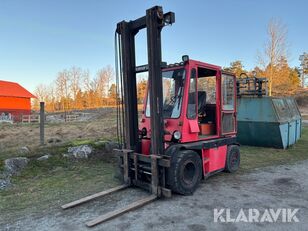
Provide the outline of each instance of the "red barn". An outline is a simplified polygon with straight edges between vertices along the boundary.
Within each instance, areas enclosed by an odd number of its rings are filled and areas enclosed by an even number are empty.
[[[2,81],[0,79],[0,116],[3,119],[4,116],[8,117],[11,115],[14,121],[20,121],[21,117],[21,115],[29,115],[31,112],[31,98],[36,98],[36,97],[24,88],[17,83],[12,82]]]

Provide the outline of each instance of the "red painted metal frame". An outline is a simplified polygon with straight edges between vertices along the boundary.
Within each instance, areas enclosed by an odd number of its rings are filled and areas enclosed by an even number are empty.
[[[227,134],[222,134],[222,116],[224,112],[233,113],[236,117],[236,97],[234,97],[234,111],[223,111],[222,106],[222,70],[220,66],[218,66],[194,60],[189,60],[184,66],[168,68],[163,70],[172,70],[181,68],[185,69],[186,76],[182,106],[180,116],[179,118],[173,119],[169,118],[164,120],[166,133],[164,137],[166,149],[169,145],[174,131],[181,131],[182,136],[178,143],[188,143],[192,142],[212,140],[225,137],[232,137],[236,136],[236,123],[234,127],[235,130]],[[194,69],[203,68],[210,69],[216,71],[216,135],[205,137],[199,137],[198,116],[193,119],[188,119],[187,114],[190,78],[191,70]],[[202,152],[203,167],[204,175],[224,168],[227,154],[227,146],[225,145],[219,147],[207,149],[203,149]],[[151,136],[150,123],[150,119],[145,115],[146,109],[147,93],[144,99],[144,103],[141,121],[139,125],[139,129],[146,128],[147,134],[141,141],[142,153],[148,155],[150,152],[150,140]],[[234,80],[234,96],[236,96],[236,84],[235,77],[233,74]]]
[[[227,114],[233,114],[234,118],[234,128],[233,132],[225,133],[222,132],[222,135],[236,135],[237,131],[237,117],[236,119],[237,113],[237,95],[236,88],[237,90],[236,82],[236,78],[233,73],[229,73],[229,72],[222,71],[222,74],[226,74],[230,76],[233,76],[234,80],[234,110],[223,110],[222,106],[221,107],[221,118],[222,118],[224,113]],[[223,105],[223,101],[222,92],[221,95],[221,100],[222,104],[221,105]]]
[[[204,149],[202,151],[202,155],[203,171],[205,177],[208,173],[215,172],[215,171],[220,170],[225,168],[226,159],[227,155],[227,145],[222,145],[224,146],[216,147],[218,148]]]

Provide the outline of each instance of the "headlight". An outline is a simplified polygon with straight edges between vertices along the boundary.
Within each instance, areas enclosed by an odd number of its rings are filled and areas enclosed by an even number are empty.
[[[183,55],[182,57],[182,61],[185,62],[189,61],[189,56],[187,55]]]
[[[176,131],[173,133],[173,137],[175,140],[179,140],[181,137],[181,132],[180,131]]]

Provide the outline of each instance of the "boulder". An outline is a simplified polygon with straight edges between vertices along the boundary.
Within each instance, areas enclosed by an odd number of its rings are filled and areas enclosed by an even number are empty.
[[[72,147],[68,148],[68,153],[66,155],[62,155],[65,156],[70,157],[74,157],[80,159],[85,159],[89,157],[93,152],[93,148],[91,146],[87,145],[79,145],[81,146]]]
[[[8,179],[0,179],[0,190],[2,190],[9,186],[10,184],[10,180]]]
[[[52,137],[54,138],[50,138],[46,141],[49,143],[59,143],[63,141],[61,139],[57,137]]]
[[[39,161],[43,161],[48,159],[52,156],[49,154],[47,154],[42,156],[36,159]]]
[[[105,143],[105,151],[108,152],[113,152],[113,150],[118,148],[121,146],[117,143],[112,141],[109,141]]]
[[[19,149],[19,154],[24,155],[25,154],[29,154],[30,153],[30,149],[26,146],[22,147]]]
[[[29,159],[25,157],[16,157],[18,158],[14,158],[6,159],[4,162],[4,166],[5,172],[9,175],[17,175],[20,171],[26,167],[29,161]]]

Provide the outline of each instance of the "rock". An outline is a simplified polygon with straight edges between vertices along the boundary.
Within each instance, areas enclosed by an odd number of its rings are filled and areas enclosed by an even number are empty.
[[[61,139],[56,137],[57,138],[50,138],[46,141],[49,143],[59,143],[63,141]]]
[[[19,153],[22,155],[31,153],[30,152],[30,149],[26,146],[22,147],[19,149]]]
[[[39,161],[43,161],[48,159],[50,159],[48,158],[52,156],[49,154],[47,154],[42,156],[36,159]]]
[[[10,184],[10,180],[8,179],[0,179],[0,190],[2,190],[9,186]]]
[[[63,170],[63,167],[57,166],[59,167],[55,167],[55,168],[50,171],[52,172],[58,172]]]
[[[83,158],[87,158],[91,155],[93,151],[92,147],[91,147],[88,145],[79,145],[81,146],[72,147],[68,148],[68,154],[67,152],[68,157],[73,156],[73,157],[82,159]]]
[[[105,145],[105,151],[108,152],[113,152],[113,150],[119,148],[119,144],[115,142],[109,141],[111,142],[106,142]]]
[[[98,141],[97,141],[93,144],[96,144],[94,145],[100,148],[105,148],[105,146],[107,142],[105,141],[100,141],[102,140]]]
[[[6,159],[4,162],[4,166],[5,172],[9,175],[17,175],[20,171],[26,167],[29,161],[29,159],[25,157],[16,157],[18,158],[14,158]]]

